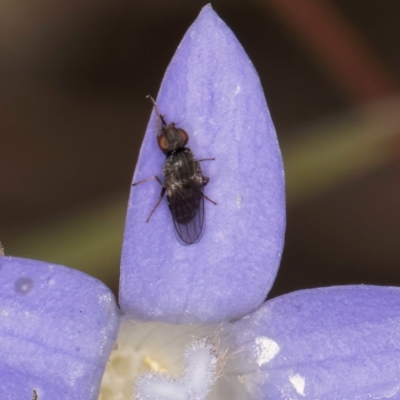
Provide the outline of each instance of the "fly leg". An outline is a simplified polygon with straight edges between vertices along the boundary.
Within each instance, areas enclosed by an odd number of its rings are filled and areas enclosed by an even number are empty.
[[[205,158],[197,160],[198,162],[207,161],[211,161],[217,159],[215,158]]]
[[[203,197],[207,200],[214,204],[214,205],[218,205],[217,204],[216,202],[212,200],[203,193]]]
[[[202,183],[203,187],[207,185],[210,179],[208,177],[202,176]],[[203,197],[207,200],[214,204],[214,205],[218,205],[217,204],[216,202],[212,200],[203,193]]]
[[[149,222],[150,219],[153,214],[161,202],[166,190],[166,187],[164,186],[162,186],[161,192],[159,198],[157,202],[153,208],[149,216],[146,221],[146,223]],[[160,183],[161,185],[161,182],[158,178],[158,180]]]
[[[209,181],[209,178],[204,176],[202,176],[203,182],[202,181],[203,187],[207,185]],[[208,161],[212,161],[216,159],[217,158],[204,158],[196,161],[199,161],[197,162]],[[212,200],[203,193],[204,198],[206,199],[215,205],[217,205],[217,203],[216,202]]]
[[[133,183],[132,186],[135,186],[146,182],[154,179],[157,180],[158,183],[162,186],[164,186],[162,182],[158,176],[154,176],[147,178],[141,181]]]
[[[166,188],[158,176],[153,176],[138,182],[132,184],[132,186],[135,186],[149,181],[155,179],[162,187],[161,192],[159,198],[157,202],[153,208],[149,216],[146,221],[146,223],[149,222],[150,219],[153,214],[161,202],[166,190]]]

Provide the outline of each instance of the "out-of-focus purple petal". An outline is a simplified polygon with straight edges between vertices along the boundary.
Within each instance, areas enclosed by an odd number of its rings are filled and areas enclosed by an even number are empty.
[[[176,238],[171,216],[165,198],[148,223],[144,222],[157,201],[161,188],[155,180],[133,187],[129,203],[123,249],[120,288],[120,304],[123,310],[135,318],[147,320],[156,319],[172,322],[215,321],[236,318],[254,310],[265,298],[273,282],[280,262],[285,225],[284,180],[281,156],[276,136],[257,73],[239,42],[228,27],[219,18],[210,6],[206,6],[184,37],[166,73],[157,99],[160,112],[165,115],[166,123],[173,121],[188,132],[190,139],[188,144],[197,158],[216,157],[215,161],[201,162],[204,175],[210,177],[210,182],[203,192],[218,203],[217,207],[205,200],[206,222],[204,234],[199,243],[184,247]],[[135,182],[154,175],[161,176],[165,157],[157,146],[155,135],[158,124],[153,112],[142,147],[134,178]]]
[[[104,368],[115,341],[118,327],[118,312],[114,297],[108,288],[96,279],[75,270],[64,267],[31,260],[7,257],[0,257],[0,397],[9,400],[31,400],[35,389],[39,400],[97,400],[101,378]]]
[[[291,399],[327,399],[331,400],[356,399],[400,399],[400,288],[371,286],[346,286],[314,289],[296,292],[276,298],[266,303],[257,311],[234,324],[238,345],[243,350],[242,354],[248,356],[245,373],[247,377],[243,379],[247,384],[252,399],[286,400]]]

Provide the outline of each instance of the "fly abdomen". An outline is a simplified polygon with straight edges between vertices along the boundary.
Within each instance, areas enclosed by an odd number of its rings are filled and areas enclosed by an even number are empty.
[[[170,192],[168,192],[167,197],[169,207],[173,218],[176,223],[185,225],[191,223],[199,212],[200,212],[203,205],[203,193],[201,187],[194,180],[188,180],[180,187]]]

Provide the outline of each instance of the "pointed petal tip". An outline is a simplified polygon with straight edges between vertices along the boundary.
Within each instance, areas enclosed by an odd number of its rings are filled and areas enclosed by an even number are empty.
[[[204,14],[211,13],[214,15],[218,16],[213,9],[211,3],[208,3],[202,8],[199,14],[199,17]]]
[[[207,20],[217,22],[222,22],[225,26],[225,24],[214,10],[211,4],[212,3],[209,3],[202,8],[198,16],[194,22],[193,24],[197,24],[201,23],[202,20]]]

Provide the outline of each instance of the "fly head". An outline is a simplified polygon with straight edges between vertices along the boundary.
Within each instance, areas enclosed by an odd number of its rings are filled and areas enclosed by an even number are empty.
[[[158,144],[160,148],[165,154],[169,154],[179,149],[183,149],[187,143],[189,138],[187,132],[180,128],[176,127],[174,121],[167,125],[165,125],[162,118],[162,129],[161,134],[157,136]]]
[[[151,96],[147,96],[152,102],[155,109],[157,115],[161,122],[161,133],[157,137],[157,141],[160,148],[165,154],[170,154],[174,152],[179,149],[183,149],[186,145],[189,139],[189,137],[186,131],[180,128],[176,127],[174,122],[167,124],[165,120],[164,115],[160,114],[157,105],[155,101]]]

